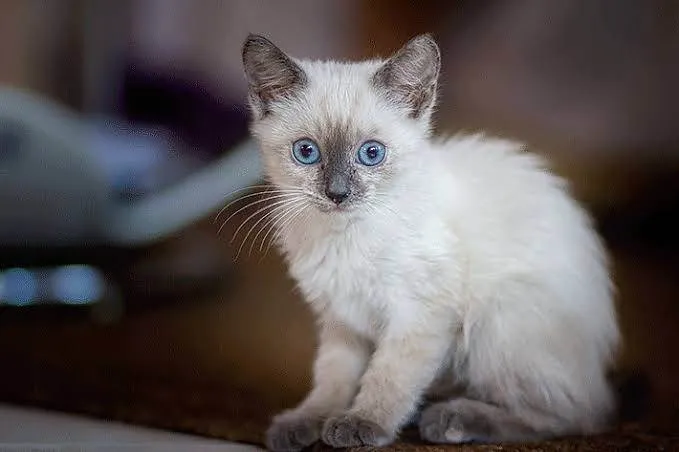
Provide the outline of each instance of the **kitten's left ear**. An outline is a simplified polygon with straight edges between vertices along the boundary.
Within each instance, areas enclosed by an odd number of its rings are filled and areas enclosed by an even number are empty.
[[[262,36],[250,34],[243,45],[242,55],[244,68],[248,82],[251,105],[256,114],[263,116],[267,114],[271,103],[280,100],[302,88],[306,83],[306,76],[303,70],[282,51],[270,41]]]
[[[373,76],[373,83],[377,87],[385,90],[389,97],[402,107],[406,108],[410,117],[419,118],[427,116],[435,102],[438,77],[440,69],[440,49],[430,34],[423,34],[412,39],[384,63]]]

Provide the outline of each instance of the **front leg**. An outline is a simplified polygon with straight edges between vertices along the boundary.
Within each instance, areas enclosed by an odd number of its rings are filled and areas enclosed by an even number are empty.
[[[450,314],[441,312],[430,312],[429,315],[405,321],[393,322],[377,345],[373,358],[361,381],[361,388],[351,409],[347,413],[327,419],[322,432],[322,440],[327,444],[334,447],[378,446],[386,445],[394,440],[400,428],[414,414],[420,400],[427,388],[434,380],[450,348],[451,341]]]
[[[346,410],[351,403],[358,389],[358,382],[365,369],[370,352],[369,344],[344,325],[330,320],[322,322],[316,359],[314,365],[314,378],[312,390],[298,407],[284,412],[275,417],[271,426],[267,432],[267,447],[274,451],[296,451],[312,444],[320,439],[320,433],[323,421],[330,416]]]

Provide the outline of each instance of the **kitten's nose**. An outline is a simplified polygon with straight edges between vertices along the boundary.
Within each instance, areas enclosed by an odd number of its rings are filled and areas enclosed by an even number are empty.
[[[331,186],[327,187],[325,191],[326,196],[336,204],[338,205],[342,203],[343,201],[347,199],[350,193],[348,187],[335,187]]]

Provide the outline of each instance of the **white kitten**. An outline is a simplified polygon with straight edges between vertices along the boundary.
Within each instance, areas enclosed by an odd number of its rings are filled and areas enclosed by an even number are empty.
[[[430,137],[430,117],[435,102],[440,60],[438,47],[428,35],[415,38],[388,60],[350,64],[293,60],[263,37],[250,35],[242,49],[253,114],[252,131],[260,143],[267,177],[280,190],[281,208],[288,208],[288,220],[278,228],[279,243],[291,272],[318,319],[320,342],[314,368],[314,388],[299,406],[276,417],[268,433],[268,446],[275,450],[297,450],[319,440],[336,447],[389,444],[408,421],[417,420],[423,440],[441,443],[529,440],[567,434],[596,432],[606,426],[615,405],[605,374],[620,342],[605,253],[586,213],[569,197],[564,182],[548,172],[538,158],[524,152],[520,144],[474,135],[434,142]]]

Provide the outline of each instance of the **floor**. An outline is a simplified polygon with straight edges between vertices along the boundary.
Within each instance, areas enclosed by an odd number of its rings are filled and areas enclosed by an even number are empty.
[[[82,416],[71,415],[57,412],[0,404],[0,450],[17,450],[21,447],[40,450],[55,446],[62,448],[66,446],[79,450],[115,451],[120,450],[151,451],[219,450],[225,452],[253,452],[261,449],[256,447],[213,439],[124,424],[118,422],[97,420]]]
[[[0,375],[0,400],[38,405],[164,429],[260,445],[270,415],[299,401],[308,388],[310,365],[315,344],[314,322],[287,275],[281,259],[275,252],[249,254],[249,241],[246,249],[224,272],[226,277],[216,290],[150,306],[143,295],[130,300],[120,320],[104,325],[79,315],[5,312],[0,317],[0,362],[12,362],[12,371]],[[675,438],[679,407],[679,350],[673,345],[679,343],[679,306],[676,302],[679,290],[677,254],[629,247],[617,243],[612,250],[619,293],[620,318],[627,345],[620,364],[646,374],[651,385],[650,414],[645,420],[650,427],[634,430],[633,439],[622,435],[611,438],[619,444],[650,444],[652,450],[656,436],[649,436],[651,431]],[[235,219],[217,236],[218,225],[209,220],[186,232],[182,238],[150,252],[150,257],[175,255],[188,256],[182,246],[200,237],[226,261],[233,262],[243,238],[230,239],[244,217]],[[589,442],[577,442],[585,448],[565,448],[563,443],[548,450],[591,450]],[[185,261],[183,267],[200,265],[201,252]],[[153,289],[143,283],[140,291]],[[173,284],[182,278],[170,276]]]

